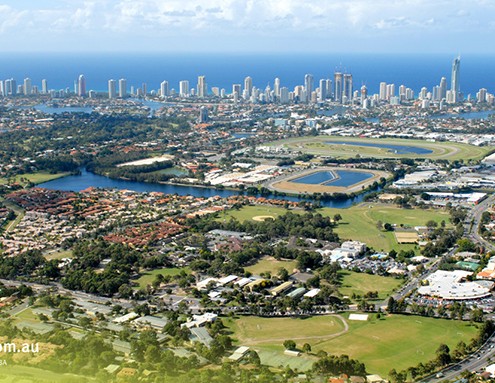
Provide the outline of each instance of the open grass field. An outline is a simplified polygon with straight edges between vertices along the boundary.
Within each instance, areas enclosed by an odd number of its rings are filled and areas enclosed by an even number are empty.
[[[390,277],[385,277],[377,275],[372,275],[364,273],[358,273],[346,270],[339,273],[342,277],[342,284],[339,290],[343,295],[351,297],[353,293],[363,296],[366,293],[372,291],[378,291],[379,294],[378,299],[384,299],[390,295],[392,291],[402,284],[401,280]]]
[[[275,218],[288,212],[298,213],[302,213],[304,210],[289,210],[282,207],[256,206],[245,206],[238,210],[233,209],[220,214],[218,221],[228,220],[231,216],[241,222],[243,222],[247,220],[251,220],[256,217],[265,217],[270,216]]]
[[[416,245],[410,244],[398,244],[393,232],[385,232],[377,228],[377,222],[395,224],[399,227],[401,223],[406,226],[424,226],[428,220],[433,220],[439,223],[443,220],[449,223],[449,215],[447,211],[436,209],[437,210],[430,209],[426,210],[418,209],[403,209],[393,205],[378,204],[370,203],[365,203],[346,209],[324,208],[319,210],[322,214],[332,217],[336,214],[341,214],[342,218],[335,231],[342,239],[356,240],[364,242],[370,247],[374,248],[376,251],[404,250],[414,249]]]
[[[274,146],[282,146],[297,151],[319,155],[330,156],[338,158],[352,158],[358,155],[362,157],[385,158],[424,158],[453,160],[466,159],[480,160],[494,147],[481,147],[458,143],[448,142],[433,142],[418,140],[388,138],[374,139],[355,137],[325,136],[319,136],[317,137],[304,137],[287,139],[274,142],[267,145]],[[431,153],[423,154],[410,153],[404,154],[400,154],[393,150],[386,148],[354,145],[355,143],[359,143],[391,145],[397,145],[411,147],[418,147],[431,150]],[[341,141],[352,142],[353,145],[343,145],[338,143],[328,144],[329,141],[336,142]]]
[[[17,365],[12,365],[1,367],[0,376],[0,383],[34,383],[32,382],[41,383],[72,383],[95,382],[97,381],[94,379],[72,374],[55,373],[53,372],[37,368],[15,364]]]
[[[243,317],[236,319],[229,319],[224,322],[234,332],[233,336],[239,345],[251,346],[260,352],[283,355],[283,339],[293,339],[299,348],[305,343],[310,343],[313,354],[323,349],[330,354],[339,355],[345,354],[364,363],[368,372],[379,374],[385,378],[393,367],[398,371],[435,358],[436,350],[441,343],[446,343],[452,350],[461,339],[467,343],[475,336],[478,329],[466,322],[402,315],[392,315],[380,320],[373,319],[368,321],[346,321],[347,331],[341,320],[334,316],[321,316],[304,319]],[[276,359],[273,366],[278,366]]]
[[[236,319],[229,318],[225,324],[234,332],[234,336],[240,345],[261,345],[270,346],[278,349],[279,344],[283,349],[283,342],[288,339],[292,339],[299,345],[299,340],[313,339],[314,341],[332,337],[344,331],[346,327],[341,319],[336,316],[317,316],[304,319],[300,318],[266,318],[251,316],[247,316]]]
[[[412,316],[394,315],[381,320],[373,320],[365,322],[349,321],[349,331],[341,336],[327,341],[310,342],[313,351],[324,350],[333,354],[346,354],[365,363],[368,371],[386,377],[393,367],[398,371],[416,365],[420,362],[425,362],[434,358],[436,350],[441,343],[447,344],[452,350],[461,339],[467,343],[475,336],[477,329],[466,322]]]
[[[178,275],[183,269],[186,273],[190,273],[190,269],[186,267],[187,268],[163,268],[157,269],[143,273],[140,278],[135,281],[139,284],[139,288],[146,288],[147,285],[152,283],[156,276],[156,275],[160,274],[164,276],[170,275],[171,276]]]
[[[73,257],[73,253],[72,250],[62,250],[58,251],[50,252],[46,254],[44,254],[45,259],[50,260],[56,259],[71,258]]]
[[[69,175],[69,173],[57,173],[53,174],[45,172],[35,172],[37,173],[25,174],[14,177],[15,182],[25,183],[23,179],[27,179],[30,183],[31,182],[35,184],[40,184],[46,182]],[[7,184],[8,180],[4,178],[0,178],[0,184]]]
[[[290,273],[296,268],[297,262],[295,261],[289,261],[277,260],[271,257],[266,257],[259,260],[256,264],[246,267],[245,266],[245,270],[250,272],[254,275],[260,275],[258,274],[263,273],[270,272],[272,276],[277,274],[281,268],[285,268]]]

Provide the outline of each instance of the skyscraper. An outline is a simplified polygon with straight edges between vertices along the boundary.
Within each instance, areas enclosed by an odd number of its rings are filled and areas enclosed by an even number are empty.
[[[119,78],[119,97],[121,98],[125,98],[127,94],[127,83],[126,79],[121,78],[120,80]]]
[[[387,83],[385,82],[380,82],[379,93],[379,99],[382,100],[386,100],[387,98]]]
[[[300,100],[303,101],[309,102],[311,99],[311,95],[313,91],[314,85],[314,79],[312,74],[306,74],[305,77],[305,84],[304,88],[306,96],[305,100]]]
[[[168,81],[162,81],[160,85],[160,96],[164,98],[168,96],[169,96],[169,85]]]
[[[31,95],[32,93],[32,80],[29,78],[25,78],[24,80],[23,91],[24,95]]]
[[[459,56],[453,60],[452,67],[451,87],[453,102],[456,103],[460,101],[460,58]]]
[[[83,97],[87,96],[86,95],[86,81],[84,75],[81,74],[78,79],[78,93],[77,91],[78,96]]]
[[[247,99],[251,97],[252,93],[253,84],[252,79],[250,76],[247,76],[244,80],[244,90],[245,98]]]
[[[197,95],[199,98],[203,98],[207,96],[207,87],[206,80],[205,76],[198,76],[197,91]]]
[[[42,94],[47,94],[48,92],[48,86],[47,81],[46,79],[42,79]]]
[[[334,83],[335,89],[334,98],[336,102],[342,102],[343,84],[343,76],[341,72],[335,72],[334,75]]]
[[[327,97],[327,80],[325,79],[320,79],[319,84],[319,95],[318,97],[320,101],[324,101]]]
[[[446,78],[444,77],[442,77],[440,82],[439,89],[439,96],[440,100],[445,99],[446,99],[447,87]]]
[[[279,78],[275,78],[274,83],[274,94],[276,99],[280,97],[280,80]]]
[[[352,74],[344,74],[343,89],[343,95],[346,99],[346,102],[351,102],[353,98],[353,83]]]
[[[198,122],[200,123],[204,123],[208,122],[208,108],[204,106],[203,105],[200,109],[199,117],[198,118]]]
[[[109,99],[115,99],[116,97],[116,81],[112,79],[111,78],[108,82],[108,93]]]
[[[185,80],[179,82],[179,93],[180,97],[188,97],[189,95],[189,81]]]

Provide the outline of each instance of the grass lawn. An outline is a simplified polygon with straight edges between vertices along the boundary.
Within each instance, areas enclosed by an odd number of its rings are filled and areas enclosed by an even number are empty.
[[[270,257],[265,257],[260,259],[257,263],[251,266],[245,267],[245,270],[250,272],[254,275],[260,275],[260,273],[270,272],[272,276],[277,274],[281,268],[285,268],[290,273],[295,269],[297,265],[297,261],[279,261],[274,258]]]
[[[303,210],[289,210],[282,207],[258,206],[245,206],[238,210],[232,209],[220,214],[218,220],[220,221],[227,220],[231,217],[236,218],[239,222],[243,222],[247,220],[251,220],[255,217],[262,217],[271,216],[275,218],[288,212],[301,213]]]
[[[436,350],[440,344],[445,343],[453,350],[458,342],[462,340],[467,343],[477,334],[476,327],[467,322],[402,315],[392,315],[380,320],[373,319],[368,321],[347,321],[350,330],[339,334],[344,328],[342,321],[334,316],[320,316],[304,319],[244,317],[224,320],[225,324],[234,332],[233,337],[239,345],[251,346],[260,352],[265,352],[272,356],[283,355],[283,340],[293,339],[300,348],[305,342],[311,345],[313,354],[323,349],[330,354],[339,355],[344,354],[365,363],[368,373],[376,373],[385,378],[393,367],[398,371],[416,365],[420,362],[424,363],[434,358]]]
[[[96,382],[96,379],[70,374],[56,373],[38,368],[25,366],[17,364],[15,365],[10,365],[1,367],[0,382],[3,383],[31,383],[35,382],[40,383],[65,383],[72,382],[76,383],[91,382]]]
[[[443,220],[449,223],[449,215],[447,211],[430,209],[426,210],[418,209],[403,209],[396,206],[370,203],[365,203],[346,209],[324,208],[319,211],[324,215],[332,217],[337,213],[342,216],[342,221],[340,221],[335,231],[343,240],[356,240],[364,242],[377,251],[389,251],[393,249],[399,250],[403,249],[405,250],[414,249],[416,245],[410,244],[405,244],[399,245],[396,240],[393,232],[385,232],[378,229],[376,225],[378,221],[398,225],[402,224],[406,226],[424,226],[428,220],[433,220],[439,223]]]
[[[184,268],[162,268],[144,272],[141,276],[136,282],[139,284],[139,288],[146,288],[147,285],[152,283],[156,276],[156,275],[160,274],[164,276],[170,275],[171,276],[178,275],[183,269],[186,273],[190,273],[190,269],[186,267]]]
[[[427,362],[435,357],[435,351],[441,343],[447,344],[451,350],[455,348],[456,344],[462,340],[468,343],[475,335],[478,330],[467,322],[413,316],[397,315],[391,315],[382,320],[375,320],[364,322],[348,321],[350,327],[349,332],[339,337],[326,341],[309,342],[313,351],[324,350],[335,355],[346,354],[366,364],[367,371],[386,377],[393,367],[398,371],[416,365],[420,362]]]
[[[372,291],[378,291],[379,295],[379,299],[384,299],[390,295],[393,290],[402,284],[402,280],[396,279],[392,277],[387,277],[376,275],[372,275],[364,273],[358,273],[350,271],[341,271],[340,274],[343,278],[341,287],[338,289],[342,294],[351,297],[353,293],[363,296],[366,293]]]
[[[58,250],[60,251],[56,251],[48,253],[44,255],[45,259],[49,260],[58,259],[68,258],[72,258],[73,253],[72,250]]]
[[[273,142],[266,144],[272,146],[282,146],[290,149],[318,155],[322,155],[331,156],[339,158],[351,158],[359,155],[363,157],[386,158],[427,158],[452,160],[467,159],[482,159],[494,147],[481,147],[465,144],[450,142],[429,142],[424,140],[388,138],[374,139],[355,137],[325,136],[317,137],[302,137],[286,139]],[[423,154],[416,154],[410,153],[404,154],[400,154],[393,150],[385,147],[359,146],[359,143],[382,145],[396,145],[410,147],[419,147],[431,150],[431,153]],[[354,143],[345,145],[338,143],[342,141]],[[334,142],[330,145],[329,141]]]
[[[47,172],[37,172],[35,173],[25,174],[14,177],[14,180],[18,182],[25,183],[22,179],[26,179],[30,182],[35,183],[33,184],[38,184],[46,182],[69,175],[69,173],[65,172],[52,174]],[[0,178],[0,184],[5,184],[9,181],[4,178]]]
[[[333,316],[317,316],[304,319],[300,318],[265,318],[253,316],[246,316],[235,319],[230,318],[223,321],[234,333],[234,337],[238,342],[239,345],[254,345],[259,346],[264,345],[266,349],[273,349],[277,350],[280,346],[283,350],[283,342],[288,339],[293,339],[300,348],[309,339],[315,340],[332,336],[344,330],[344,324],[340,318]]]

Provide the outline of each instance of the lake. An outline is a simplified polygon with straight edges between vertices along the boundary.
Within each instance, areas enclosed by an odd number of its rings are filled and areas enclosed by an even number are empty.
[[[230,190],[219,190],[211,188],[167,184],[149,183],[114,179],[81,170],[81,174],[68,176],[37,185],[39,187],[55,190],[76,191],[80,191],[91,187],[102,188],[113,188],[123,190],[131,190],[139,192],[161,192],[167,194],[190,195],[197,197],[203,197],[207,198],[215,196],[219,196],[223,198],[242,194],[241,192]],[[326,207],[341,208],[346,208],[363,201],[365,193],[363,193],[353,199],[334,201],[320,201],[321,205]],[[300,201],[304,199],[292,196],[276,196],[272,194],[266,198],[293,201]]]

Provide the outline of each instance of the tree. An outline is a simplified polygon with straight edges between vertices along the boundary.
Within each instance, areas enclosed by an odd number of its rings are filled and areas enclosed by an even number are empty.
[[[342,220],[342,216],[341,215],[337,213],[338,214],[335,214],[333,218],[334,222],[338,222]]]
[[[302,347],[302,351],[306,353],[310,353],[312,349],[310,344],[309,343],[305,343]]]
[[[284,341],[283,345],[286,350],[295,350],[296,348],[296,343],[292,340],[288,340]]]
[[[426,223],[427,228],[431,230],[437,227],[438,225],[438,223],[436,221],[432,220],[428,220]]]
[[[287,281],[289,278],[289,274],[288,270],[282,267],[282,268],[279,269],[278,275],[279,279],[283,281]]]
[[[451,361],[450,351],[449,347],[445,344],[441,344],[436,351],[437,358],[436,358],[438,367],[439,366],[444,366],[450,363]]]

